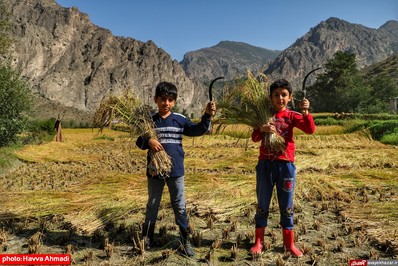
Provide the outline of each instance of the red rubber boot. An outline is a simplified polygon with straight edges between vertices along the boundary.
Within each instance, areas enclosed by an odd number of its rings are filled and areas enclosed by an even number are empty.
[[[255,242],[254,246],[250,249],[250,253],[254,255],[255,254],[259,254],[261,253],[263,248],[264,238],[265,227],[259,227],[261,228],[256,228],[255,233]]]
[[[290,252],[291,255],[295,257],[302,257],[303,255],[303,253],[295,246],[294,241],[294,231],[292,230],[287,229],[283,228],[283,238],[284,246],[286,251]]]

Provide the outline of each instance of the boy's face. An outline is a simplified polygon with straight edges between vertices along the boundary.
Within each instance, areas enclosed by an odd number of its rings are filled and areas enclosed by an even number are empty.
[[[160,116],[164,116],[169,114],[170,112],[171,114],[171,110],[175,105],[175,100],[173,97],[169,96],[162,96],[156,97],[155,95],[154,100],[158,107],[158,112]]]
[[[283,88],[278,88],[274,90],[273,91],[271,95],[271,96],[275,111],[281,111],[286,109],[287,108],[287,104],[291,101],[292,97],[287,89]]]

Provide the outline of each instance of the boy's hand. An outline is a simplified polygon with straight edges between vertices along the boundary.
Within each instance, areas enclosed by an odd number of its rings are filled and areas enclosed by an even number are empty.
[[[260,132],[267,133],[276,133],[276,129],[275,125],[271,123],[268,123],[263,125],[259,128],[260,130]]]
[[[152,138],[148,140],[148,144],[149,146],[152,151],[157,152],[163,150],[163,146],[161,144],[158,140],[154,139],[153,140]]]
[[[207,104],[205,112],[210,115],[213,116],[215,115],[216,111],[216,103],[213,101],[212,101]]]
[[[310,105],[310,103],[308,99],[304,98],[299,104],[299,108],[300,108],[303,115],[308,115],[309,111],[308,112]]]

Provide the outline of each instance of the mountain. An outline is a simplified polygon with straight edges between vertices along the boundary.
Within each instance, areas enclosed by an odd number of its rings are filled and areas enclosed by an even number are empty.
[[[203,82],[207,81],[219,76],[223,76],[229,80],[241,76],[245,76],[248,69],[253,71],[257,71],[265,64],[276,58],[280,53],[282,51],[271,50],[254,46],[242,42],[222,41],[216,45],[211,47],[189,52],[185,54],[183,59],[180,63],[189,78],[199,80]]]
[[[398,86],[398,53],[382,61],[367,67],[363,68],[361,71],[362,74],[365,78],[370,80],[373,79],[380,77],[380,78],[385,77],[390,77],[394,79]],[[391,95],[392,97],[395,95]]]
[[[35,94],[39,95],[37,112],[41,118],[57,117],[59,113],[66,119],[79,119],[83,116],[89,119],[98,106],[103,97],[110,94],[119,95],[128,88],[146,103],[153,104],[154,88],[159,81],[172,81],[179,87],[178,111],[198,115],[207,99],[206,90],[202,84],[217,76],[225,76],[228,80],[245,75],[248,68],[254,72],[262,71],[273,78],[284,77],[291,81],[297,90],[300,86],[304,75],[313,68],[321,66],[331,58],[336,51],[350,51],[356,53],[358,66],[362,68],[382,61],[398,52],[398,21],[388,21],[377,30],[335,18],[330,18],[318,24],[284,51],[274,51],[239,42],[223,41],[215,46],[187,53],[181,63],[171,59],[169,55],[152,41],[144,42],[129,38],[115,36],[108,30],[92,24],[87,15],[74,8],[63,8],[53,0],[4,0],[12,19],[12,36],[16,41],[13,51],[14,65],[19,68],[30,83]]]
[[[32,86],[34,92],[41,97],[39,107],[43,109],[40,113],[55,118],[60,111],[65,116],[71,116],[76,119],[76,115],[91,114],[95,111],[103,97],[110,94],[119,95],[126,89],[130,89],[146,103],[153,103],[154,88],[159,81],[167,81],[174,82],[179,88],[178,107],[182,110],[188,109],[188,112],[199,111],[203,106],[204,88],[188,78],[179,63],[171,58],[165,51],[159,48],[152,41],[142,42],[134,39],[115,36],[108,30],[92,24],[88,16],[74,7],[70,8],[64,8],[60,6],[53,0],[5,0],[12,22],[12,36],[16,41],[13,52],[14,65],[20,69]]]
[[[398,52],[398,21],[389,21],[383,25],[378,29],[373,29],[357,24],[353,24],[337,18],[329,18],[316,26],[285,50],[268,66],[264,72],[274,78],[284,77],[291,81],[295,88],[300,88],[302,80],[307,72],[314,68],[321,66],[329,60],[338,51],[348,51],[356,54],[357,64],[359,68],[371,65],[381,61]],[[312,79],[316,78],[313,74]]]

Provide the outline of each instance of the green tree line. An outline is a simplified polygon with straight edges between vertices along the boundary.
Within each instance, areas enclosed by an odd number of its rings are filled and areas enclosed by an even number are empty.
[[[327,62],[323,68],[324,72],[318,75],[314,84],[308,87],[308,97],[311,101],[311,106],[314,112],[337,112],[360,113],[388,113],[390,110],[390,98],[394,97],[398,97],[398,86],[396,81],[393,77],[384,75],[373,78],[368,78],[361,73],[357,67],[355,54],[347,52],[338,51],[334,55],[334,57]]]

